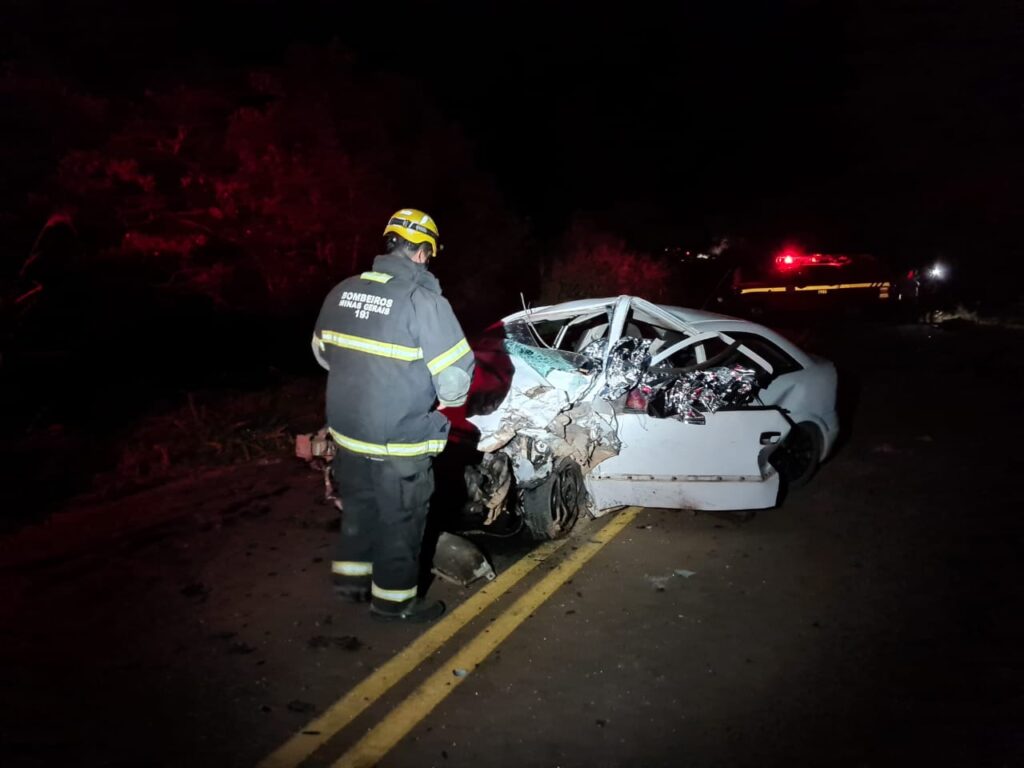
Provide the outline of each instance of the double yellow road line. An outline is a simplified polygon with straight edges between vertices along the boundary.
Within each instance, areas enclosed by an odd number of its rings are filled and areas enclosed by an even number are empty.
[[[454,670],[472,671],[544,602],[620,532],[632,522],[640,511],[640,507],[631,507],[622,511],[567,557],[443,664],[333,764],[334,768],[352,768],[375,765],[467,677],[454,675]],[[259,768],[292,768],[298,766],[440,648],[454,635],[566,544],[566,539],[541,545],[475,594],[364,680],[260,763]]]

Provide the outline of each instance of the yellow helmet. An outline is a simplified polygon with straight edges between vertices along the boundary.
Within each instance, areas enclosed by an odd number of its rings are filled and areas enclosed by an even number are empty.
[[[433,250],[432,256],[436,256],[440,249],[438,228],[432,217],[419,209],[400,209],[392,215],[383,234],[393,233],[414,244],[429,243]]]

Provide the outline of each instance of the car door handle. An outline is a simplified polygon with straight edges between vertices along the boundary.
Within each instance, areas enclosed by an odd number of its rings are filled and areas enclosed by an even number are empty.
[[[760,436],[760,444],[763,445],[777,444],[781,437],[781,433],[777,431],[769,431],[767,432],[762,432]]]

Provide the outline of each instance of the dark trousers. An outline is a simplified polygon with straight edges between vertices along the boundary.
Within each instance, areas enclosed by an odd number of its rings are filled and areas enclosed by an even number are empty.
[[[332,470],[343,504],[341,530],[332,567],[335,574],[357,577],[372,576],[373,603],[395,607],[409,602],[416,594],[420,552],[430,499],[434,488],[432,458],[428,456],[411,458],[368,458],[339,448],[333,461]]]

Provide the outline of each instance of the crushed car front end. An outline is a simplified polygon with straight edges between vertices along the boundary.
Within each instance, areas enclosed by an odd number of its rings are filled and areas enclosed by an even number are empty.
[[[490,330],[491,343],[482,359],[485,368],[504,371],[504,390],[490,395],[491,407],[469,418],[479,431],[479,448],[486,456],[481,464],[466,471],[471,506],[490,523],[505,512],[521,515],[536,538],[553,538],[568,532],[582,508],[595,515],[628,504],[676,508],[727,510],[767,508],[776,504],[781,478],[770,457],[785,442],[793,423],[784,408],[761,397],[781,377],[772,362],[737,335],[701,328],[668,309],[635,297],[620,297],[575,302],[512,314]]]

